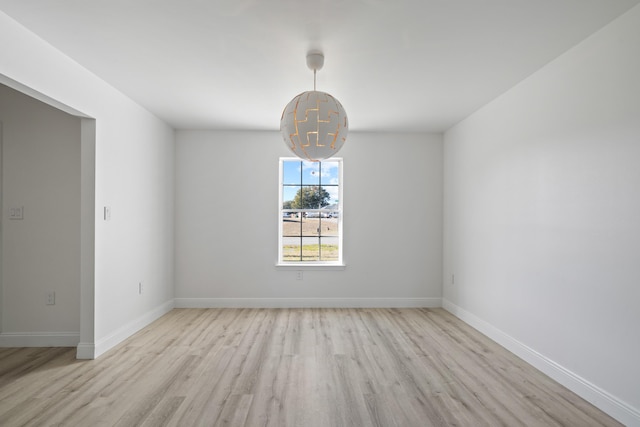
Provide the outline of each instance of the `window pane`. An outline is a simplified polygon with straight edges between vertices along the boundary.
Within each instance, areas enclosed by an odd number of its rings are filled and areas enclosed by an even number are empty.
[[[297,236],[298,238],[302,235],[301,232],[301,220],[299,217],[298,219],[299,213],[292,213],[288,214],[284,211],[282,221],[282,237],[293,237]]]
[[[339,239],[336,235],[336,237],[324,237],[321,239],[320,256],[320,261],[339,261]]]
[[[307,212],[306,215],[307,217],[303,219],[302,230],[302,236],[311,236],[315,237],[319,236],[319,218],[314,216],[318,213]]]
[[[339,163],[327,161],[328,162],[323,162],[321,167],[322,185],[329,195],[329,199],[328,200],[330,209],[337,210],[339,201]]]
[[[300,185],[301,181],[301,173],[302,161],[288,161],[284,160],[283,163],[283,184],[295,184]]]
[[[319,243],[319,239],[316,237],[304,237],[302,240],[302,261],[306,262],[311,261],[320,261]]]
[[[319,227],[321,236],[339,236],[338,223],[338,218],[333,216],[338,213],[336,212],[329,212],[327,218],[321,218],[321,222]]]
[[[281,207],[284,209],[289,209],[294,208],[293,203],[296,195],[301,187],[297,186],[283,186],[282,193],[283,206]]]
[[[303,171],[302,176],[302,185],[312,185],[316,186],[320,184],[320,162],[302,162],[302,167]]]
[[[300,240],[298,239],[294,242],[285,242],[286,239],[283,239],[282,258],[283,261],[301,261],[301,251]]]
[[[292,207],[300,209],[319,209],[327,205],[330,195],[323,187],[315,186],[306,186],[298,188],[296,196],[295,194]]]
[[[325,161],[321,163],[321,177],[323,185],[340,185],[339,178],[339,162]]]

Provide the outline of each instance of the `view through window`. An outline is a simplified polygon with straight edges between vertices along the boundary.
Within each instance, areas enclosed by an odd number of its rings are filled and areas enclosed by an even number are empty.
[[[297,159],[280,159],[280,220],[279,259],[281,264],[293,263],[334,264],[342,264],[342,159],[330,159],[320,162],[310,162]]]

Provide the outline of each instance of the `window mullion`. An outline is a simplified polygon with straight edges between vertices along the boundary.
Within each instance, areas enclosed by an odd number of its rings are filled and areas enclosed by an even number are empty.
[[[304,240],[303,227],[303,219],[304,215],[301,213],[299,214],[300,220],[300,244],[299,259],[301,263],[303,260],[303,244]],[[303,162],[300,162],[300,177],[299,184],[300,182],[299,191],[302,191],[303,185]],[[304,203],[304,199],[302,197],[302,192],[301,194],[301,198]]]

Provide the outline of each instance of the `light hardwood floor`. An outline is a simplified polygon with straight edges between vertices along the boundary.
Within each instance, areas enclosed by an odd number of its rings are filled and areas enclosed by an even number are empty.
[[[615,421],[442,309],[176,309],[94,361],[75,361],[75,349],[0,349],[0,426],[214,426],[617,426]]]

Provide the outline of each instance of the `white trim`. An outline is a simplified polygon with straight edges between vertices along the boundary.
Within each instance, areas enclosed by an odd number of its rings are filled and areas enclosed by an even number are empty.
[[[96,120],[86,118],[81,120],[81,147],[80,208],[81,212],[80,227],[80,342],[76,355],[77,359],[95,359],[95,278],[96,244],[95,233],[96,219],[95,215],[96,163]],[[84,346],[89,345],[90,351]]]
[[[82,342],[77,345],[76,354],[76,359],[83,360],[92,360],[96,358],[95,349],[95,345],[92,343],[82,343]]]
[[[443,308],[496,342],[570,390],[627,426],[640,426],[640,410],[630,405],[543,355],[512,337],[480,318],[443,298],[442,304]]]
[[[81,338],[79,332],[6,332],[0,334],[0,347],[75,347]]]
[[[26,95],[64,112],[77,117],[88,118],[89,116],[79,111],[40,92],[5,75],[0,73],[0,83]]]
[[[174,300],[170,300],[123,326],[95,343],[93,358],[97,358],[120,343],[170,311],[175,307]],[[91,343],[83,343],[83,348],[78,348],[78,353],[82,352],[90,353]]]
[[[277,270],[290,271],[296,270],[303,271],[341,271],[346,269],[346,264],[337,264],[323,263],[319,262],[317,263],[279,263],[275,265]]]
[[[175,308],[424,308],[432,308],[441,307],[441,298],[175,298]]]

